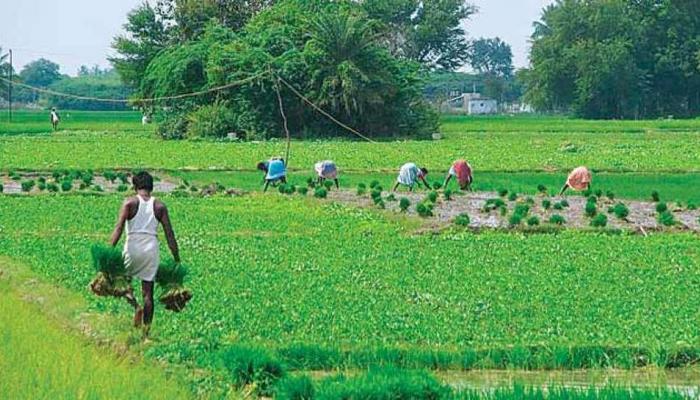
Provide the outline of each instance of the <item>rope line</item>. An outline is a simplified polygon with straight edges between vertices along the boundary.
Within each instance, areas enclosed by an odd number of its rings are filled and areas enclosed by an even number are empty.
[[[358,136],[371,143],[377,144],[376,142],[370,138],[366,136],[349,126],[338,120],[330,114],[318,106],[294,88],[294,87],[281,77],[277,76],[278,79],[297,96],[317,111],[328,118],[335,123],[341,127]]]
[[[12,81],[4,77],[0,77],[1,81],[26,88],[36,92],[68,98],[91,101],[109,103],[123,103],[154,102],[166,100],[174,100],[198,96],[206,94],[220,91],[245,84],[255,80],[269,73],[267,72],[262,72],[247,78],[220,86],[195,92],[192,92],[178,95],[136,99],[115,99],[101,98],[86,96],[75,95],[37,87],[18,82]]]

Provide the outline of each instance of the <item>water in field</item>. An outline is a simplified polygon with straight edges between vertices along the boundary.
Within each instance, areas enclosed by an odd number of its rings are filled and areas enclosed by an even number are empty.
[[[523,371],[511,370],[505,371],[483,370],[438,373],[439,377],[445,382],[457,390],[473,390],[489,392],[501,388],[509,388],[519,384],[525,387],[539,388],[545,391],[549,388],[565,388],[586,390],[592,388],[614,387],[619,388],[650,389],[657,389],[662,388],[679,393],[691,398],[700,398],[700,368],[687,368],[672,370],[667,370],[655,368],[632,370],[585,370],[563,371]]]

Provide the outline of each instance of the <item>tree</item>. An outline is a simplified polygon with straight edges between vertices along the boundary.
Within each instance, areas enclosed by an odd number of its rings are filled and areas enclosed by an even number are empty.
[[[20,73],[20,77],[25,84],[38,87],[47,87],[61,78],[60,69],[59,65],[44,58],[37,59],[24,66]]]
[[[472,68],[478,73],[503,78],[510,78],[513,72],[512,53],[511,46],[497,38],[480,38],[472,43],[469,53],[469,62]]]
[[[74,77],[65,77],[49,86],[49,88],[55,91],[82,96],[117,99],[126,99],[132,91],[121,82],[119,75],[113,70],[103,70],[97,67],[91,69],[86,67],[87,73]],[[128,105],[124,103],[116,103],[98,102],[87,100],[81,100],[67,97],[47,95],[42,95],[41,101],[62,109],[85,110],[124,110],[128,109]]]
[[[9,63],[9,53],[4,53],[0,46],[0,77],[8,79],[10,75],[10,71],[14,72]],[[8,93],[8,88],[9,84],[4,81],[0,81],[0,99],[7,99]]]
[[[142,79],[149,64],[157,54],[167,46],[170,40],[169,31],[164,20],[148,2],[143,3],[127,15],[127,23],[123,26],[128,34],[116,36],[112,46],[120,56],[108,58],[125,84],[133,88],[140,87]]]
[[[384,24],[383,35],[386,45],[394,55],[421,63],[425,67],[432,69],[438,68],[451,70],[464,64],[468,57],[469,44],[462,26],[463,22],[476,12],[476,8],[462,0],[363,0],[362,5],[369,17],[380,21]]]

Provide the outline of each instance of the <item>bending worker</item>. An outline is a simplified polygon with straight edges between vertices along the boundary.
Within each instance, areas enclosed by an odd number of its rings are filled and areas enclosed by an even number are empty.
[[[286,184],[286,165],[283,159],[279,158],[272,158],[271,160],[258,163],[257,165],[257,169],[265,173],[264,182],[264,191],[265,193],[272,182],[273,186],[279,182]]]
[[[466,191],[471,191],[471,184],[473,183],[472,168],[466,160],[456,160],[453,164],[448,172],[444,182],[443,187],[446,188],[453,176],[456,178],[459,184],[460,189]]]
[[[317,183],[322,186],[326,179],[332,179],[335,184],[337,189],[339,189],[339,182],[337,176],[337,166],[333,161],[329,160],[325,160],[316,163],[314,167],[316,173],[318,177]]]
[[[566,182],[562,188],[559,196],[563,195],[566,190],[570,188],[575,189],[573,190],[581,191],[590,189],[592,178],[590,171],[585,167],[581,166],[576,168],[569,174]]]
[[[425,168],[420,168],[414,163],[405,163],[400,169],[396,184],[395,185],[392,190],[395,191],[401,185],[408,186],[410,191],[413,191],[414,186],[417,184],[420,186],[419,180],[422,181],[426,188],[429,189],[431,188],[425,178],[429,171]]]

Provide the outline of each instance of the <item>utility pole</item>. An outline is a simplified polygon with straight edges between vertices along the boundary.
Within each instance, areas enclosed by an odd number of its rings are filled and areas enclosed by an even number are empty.
[[[9,58],[10,66],[9,71],[8,94],[8,110],[9,122],[12,122],[12,88],[13,70],[12,49],[10,49],[9,52]]]

